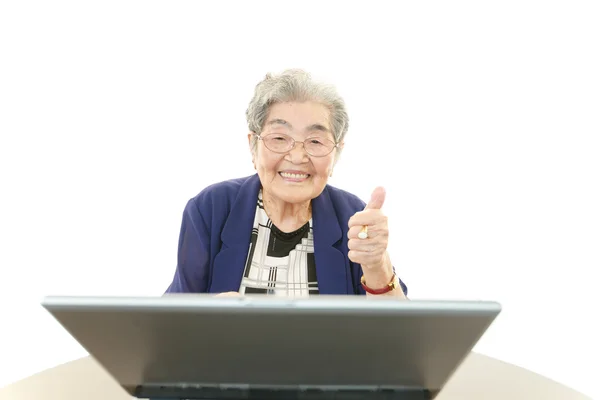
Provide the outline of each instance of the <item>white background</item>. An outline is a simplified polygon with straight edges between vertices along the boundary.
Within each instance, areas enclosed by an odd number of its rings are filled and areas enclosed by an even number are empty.
[[[600,264],[600,13],[597,1],[538,1],[341,2],[121,1],[3,1],[0,6],[0,165],[1,169],[0,250],[0,386],[86,354],[38,304],[47,294],[162,295],[173,275],[182,210],[187,200],[208,184],[253,173],[246,141],[245,110],[256,83],[268,72],[299,66],[336,85],[347,101],[352,122],[345,149],[331,183],[368,199],[376,184],[388,188],[385,210],[390,218],[392,256],[414,299],[488,299],[501,301],[505,309],[475,350],[534,371],[598,398],[598,268]]]

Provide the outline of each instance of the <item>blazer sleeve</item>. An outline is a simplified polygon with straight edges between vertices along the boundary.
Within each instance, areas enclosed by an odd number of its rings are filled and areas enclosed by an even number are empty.
[[[206,223],[200,211],[195,199],[190,199],[187,204],[184,210],[180,232],[177,256],[177,264],[173,280],[165,293],[202,293],[207,291],[210,260],[210,232]]]

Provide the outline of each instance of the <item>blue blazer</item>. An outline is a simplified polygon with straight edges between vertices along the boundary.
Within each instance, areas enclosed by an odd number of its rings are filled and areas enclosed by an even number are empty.
[[[256,174],[248,177],[229,180],[211,185],[189,200],[184,210],[178,246],[178,260],[173,280],[166,293],[218,293],[239,290],[249,249],[255,214],[258,194],[261,187],[260,179]],[[365,203],[356,196],[328,185],[312,204],[313,232],[317,278],[320,294],[366,294],[360,283],[362,272],[361,266],[348,260],[348,222],[351,216],[364,209]],[[407,286],[400,280],[403,291],[407,293]]]

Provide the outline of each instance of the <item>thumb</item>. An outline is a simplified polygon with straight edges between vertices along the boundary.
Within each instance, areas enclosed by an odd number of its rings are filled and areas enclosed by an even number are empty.
[[[382,187],[377,187],[372,193],[371,198],[365,209],[381,209],[383,205],[385,200],[386,192],[384,188]]]

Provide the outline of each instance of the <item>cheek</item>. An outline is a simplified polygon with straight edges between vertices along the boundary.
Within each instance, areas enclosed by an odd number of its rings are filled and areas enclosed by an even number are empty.
[[[333,166],[333,160],[331,159],[320,159],[318,160],[313,162],[313,164],[318,176],[323,177],[325,178],[329,176]]]
[[[274,174],[281,160],[281,157],[276,155],[275,156],[271,155],[263,154],[258,153],[256,159],[257,169],[261,170],[264,174]]]

